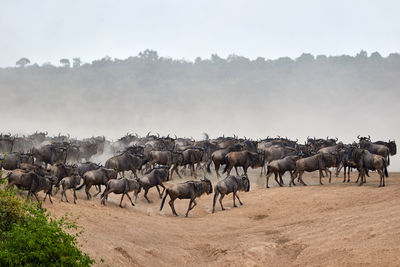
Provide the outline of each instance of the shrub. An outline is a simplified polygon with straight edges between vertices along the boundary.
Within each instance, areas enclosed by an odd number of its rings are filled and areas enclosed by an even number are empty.
[[[29,265],[39,265],[46,266],[53,265],[76,266],[90,266],[94,261],[86,254],[81,252],[77,245],[77,236],[81,233],[70,234],[64,230],[77,230],[76,222],[71,220],[67,214],[60,219],[55,219],[48,214],[45,209],[41,209],[39,205],[29,201],[20,199],[11,191],[0,190],[0,266]]]

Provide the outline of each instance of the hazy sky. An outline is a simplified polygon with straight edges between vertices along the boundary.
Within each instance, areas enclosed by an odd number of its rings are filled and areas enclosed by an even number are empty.
[[[147,48],[157,50],[160,55],[192,60],[197,56],[208,58],[213,52],[225,57],[232,53],[252,58],[260,56],[273,59],[283,56],[297,57],[304,52],[319,54],[337,55],[346,54],[354,55],[363,49],[369,52],[379,51],[383,55],[400,51],[400,1],[390,0],[371,1],[365,0],[339,0],[331,1],[293,0],[267,1],[203,0],[199,1],[177,0],[116,1],[94,0],[74,1],[68,0],[44,0],[39,1],[0,0],[0,66],[13,66],[20,57],[27,57],[33,62],[58,64],[60,58],[80,57],[85,63],[106,56],[121,58],[136,55]]]

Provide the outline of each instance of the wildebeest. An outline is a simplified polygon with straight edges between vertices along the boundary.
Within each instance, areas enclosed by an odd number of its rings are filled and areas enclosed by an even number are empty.
[[[82,178],[85,172],[86,173],[88,171],[95,170],[101,167],[101,166],[102,165],[91,162],[84,162],[86,163],[82,163],[78,164],[77,169],[78,173]]]
[[[113,169],[117,171],[118,172],[122,172],[122,176],[124,176],[124,172],[127,171],[132,171],[132,172],[136,178],[138,178],[137,174],[137,170],[140,170],[142,166],[142,162],[143,162],[142,158],[137,155],[134,155],[128,152],[125,152],[121,154],[113,157],[107,160],[105,164],[105,167],[109,169]]]
[[[105,205],[105,201],[108,197],[108,194],[112,193],[117,194],[122,194],[122,195],[119,206],[122,208],[122,202],[125,195],[128,197],[133,207],[134,206],[136,205],[133,203],[131,198],[128,193],[134,191],[139,193],[141,189],[141,187],[138,181],[137,180],[129,179],[124,177],[119,179],[115,179],[108,181],[105,189],[101,196],[102,200],[101,199],[101,204]]]
[[[21,189],[28,190],[28,194],[27,197],[34,195],[38,202],[40,202],[37,193],[43,190],[46,194],[44,201],[45,201],[48,194],[52,204],[51,193],[54,180],[53,176],[41,176],[33,171],[28,171],[17,169],[8,174],[4,179],[8,179],[8,183],[6,188],[11,188],[12,186],[16,186]]]
[[[211,173],[210,166],[212,161],[214,164],[216,173],[219,178],[220,176],[219,171],[220,165],[228,163],[226,157],[225,157],[229,152],[240,151],[242,147],[242,145],[240,144],[236,144],[227,148],[221,149],[214,151],[211,155],[211,159],[208,164],[207,167],[207,172],[210,173]]]
[[[278,186],[282,186],[283,182],[282,176],[283,176],[286,171],[289,171],[291,177],[293,177],[293,172],[295,171],[296,167],[296,161],[301,157],[297,155],[290,155],[292,156],[287,156],[281,159],[271,161],[268,165],[268,167],[266,179],[266,188],[269,188],[268,184],[269,180],[269,178],[273,173],[275,176],[275,181],[280,185]],[[280,181],[277,180],[279,174]]]
[[[67,177],[62,178],[62,179],[60,182],[61,185],[63,189],[61,193],[61,201],[63,201],[63,196],[65,196],[66,201],[69,202],[66,195],[66,190],[70,189],[73,191],[74,203],[75,205],[76,203],[77,198],[76,193],[76,187],[80,184],[81,178],[81,176],[77,173]]]
[[[19,168],[20,168],[20,164],[23,163],[33,164],[33,158],[31,154],[26,154],[18,152],[15,152],[8,154],[4,157],[3,162],[3,168],[6,170],[13,170]]]
[[[264,154],[263,152],[257,153],[255,153],[247,151],[241,151],[237,152],[232,152],[228,153],[225,157],[227,163],[225,168],[223,171],[223,173],[227,172],[228,177],[232,168],[235,167],[235,169],[238,176],[237,170],[237,167],[242,167],[244,172],[244,175],[247,175],[247,171],[248,167],[256,168],[257,167],[262,167],[264,164]]]
[[[163,194],[165,190],[165,186],[163,184],[164,181],[168,181],[169,179],[169,167],[165,166],[159,166],[157,167],[152,169],[146,172],[144,176],[138,179],[139,184],[143,188],[144,192],[144,198],[149,202],[147,203],[151,203],[151,201],[147,198],[147,194],[150,188],[155,186],[159,194],[160,198],[162,198],[162,194]],[[135,203],[137,198],[139,192],[135,192]],[[158,186],[160,186],[163,188],[163,192],[160,192],[160,190]]]
[[[265,174],[266,173],[265,164],[266,162],[267,164],[273,160],[275,160],[280,159],[289,154],[294,152],[295,150],[294,148],[290,147],[277,145],[273,145],[273,146],[268,147],[263,150],[265,155],[265,162],[262,167],[261,169],[260,176],[263,174],[263,170]]]
[[[47,164],[54,164],[58,162],[60,162],[65,163],[67,158],[67,147],[61,144],[48,144],[48,145],[37,147],[32,148],[32,153],[37,161],[42,162],[44,162],[47,168]]]
[[[111,179],[116,179],[117,177],[117,171],[113,170],[102,167],[101,168],[94,170],[89,171],[84,174],[83,177],[84,182],[75,190],[80,190],[84,186],[85,186],[85,190],[88,200],[92,197],[89,191],[92,185],[98,185],[98,192],[93,196],[96,197],[100,192],[101,194],[101,185],[106,185],[107,182]]]
[[[189,165],[191,172],[191,176],[197,177],[196,169],[195,169],[194,165],[197,164],[198,168],[200,164],[203,157],[204,150],[202,148],[198,147],[190,147],[192,148],[188,148],[182,151],[183,159],[182,165],[187,166],[185,165]]]
[[[233,193],[233,206],[236,207],[235,198],[237,198],[241,206],[242,205],[243,205],[237,193],[237,191],[243,191],[248,192],[250,189],[250,182],[247,176],[229,176],[224,179],[218,182],[214,188],[214,193],[212,213],[214,213],[215,209],[216,200],[219,194],[221,195],[219,199],[219,200],[222,210],[225,210],[222,203],[222,198],[223,200],[224,196],[230,193]]]
[[[373,144],[384,145],[389,148],[390,154],[391,156],[396,155],[397,151],[397,147],[395,141],[393,140],[394,141],[389,140],[388,142],[380,141],[373,142]]]
[[[169,204],[174,215],[178,216],[174,206],[174,202],[177,198],[182,199],[190,199],[188,209],[185,216],[187,217],[190,210],[192,210],[197,204],[195,200],[198,196],[199,197],[205,193],[207,194],[211,194],[213,190],[211,181],[205,177],[203,180],[197,181],[188,181],[183,183],[170,185],[165,191],[165,195],[163,199],[160,207],[160,211],[162,210],[167,196],[170,196]],[[192,205],[193,202],[193,207]]]
[[[361,149],[365,149],[367,150],[373,154],[379,155],[387,159],[387,165],[390,165],[390,152],[389,148],[385,145],[375,144],[371,142],[370,137],[366,138],[367,137],[362,137],[360,138],[359,136],[357,137],[360,141],[360,147]]]
[[[293,185],[294,184],[294,180],[298,174],[298,179],[303,185],[307,185],[303,182],[302,176],[305,171],[309,172],[313,172],[314,171],[319,170],[320,185],[321,184],[322,186],[322,171],[325,170],[325,172],[329,172],[331,178],[331,173],[328,169],[332,161],[336,161],[336,156],[330,153],[319,153],[315,155],[310,157],[299,159],[296,162],[296,170],[291,179],[289,186]]]
[[[179,166],[183,166],[184,161],[184,157],[182,153],[181,152],[177,152],[173,151],[172,154],[172,164],[170,176],[170,178],[171,180],[174,172],[182,179],[181,175],[179,174],[178,169]]]
[[[380,176],[380,182],[379,187],[385,187],[385,176],[389,177],[387,170],[387,165],[386,158],[379,155],[373,154],[368,151],[369,150],[356,148],[352,152],[352,160],[354,160],[360,170],[361,180],[359,186],[366,182],[365,176],[366,170],[373,170],[371,171],[377,170]]]

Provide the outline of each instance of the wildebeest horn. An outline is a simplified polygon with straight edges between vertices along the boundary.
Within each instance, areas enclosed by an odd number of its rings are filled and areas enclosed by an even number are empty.
[[[168,134],[166,138],[169,138],[170,134]]]
[[[150,137],[149,136],[151,132],[149,131],[146,136],[146,137]]]
[[[358,135],[357,138],[360,139],[360,135]]]
[[[297,144],[298,140],[296,137],[296,142]]]
[[[329,136],[327,136],[326,140],[330,139],[329,138]]]
[[[70,138],[70,134],[68,132],[67,134],[68,138]]]
[[[61,133],[59,131],[58,137],[60,137]]]
[[[336,141],[338,141],[338,139],[339,138],[335,137]]]
[[[370,137],[370,135],[368,135],[368,139],[371,140]]]
[[[46,130],[45,135],[48,135],[48,132]]]
[[[175,139],[176,141],[177,138],[176,133],[175,135],[174,133]]]
[[[157,137],[160,138],[159,132],[158,134],[157,132]]]

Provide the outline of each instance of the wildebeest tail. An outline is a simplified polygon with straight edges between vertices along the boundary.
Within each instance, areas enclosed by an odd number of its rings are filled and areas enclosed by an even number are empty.
[[[391,165],[390,164],[390,156],[388,153],[387,158],[387,166]]]
[[[384,166],[384,173],[386,177],[390,177],[389,176],[387,169],[388,164],[387,163],[385,159]],[[388,157],[389,159],[389,156]]]
[[[75,189],[77,190],[81,190],[86,183],[86,179],[87,178],[83,177],[83,182],[81,186],[80,184],[80,186]]]
[[[213,199],[213,210],[214,212],[217,196],[218,198],[219,192],[217,188],[216,186],[214,189],[215,193]]]
[[[207,163],[207,168],[206,169],[208,173],[211,173],[210,166],[212,161],[210,160],[208,164]]]
[[[270,166],[268,164],[267,169],[267,175],[270,174],[271,170],[270,172]]]
[[[169,193],[169,191],[167,188],[165,191],[165,197],[164,195],[160,208],[160,212],[162,210],[166,199]]]

